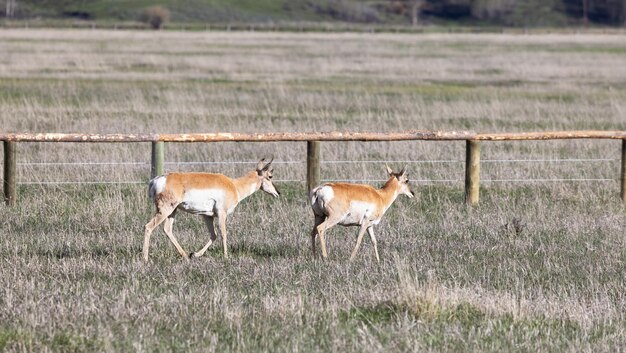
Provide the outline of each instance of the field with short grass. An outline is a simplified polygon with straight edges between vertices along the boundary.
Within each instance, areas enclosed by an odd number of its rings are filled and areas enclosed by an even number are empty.
[[[322,180],[368,180],[369,184],[382,185],[385,161],[397,169],[407,164],[416,198],[399,197],[375,230],[382,262],[377,264],[367,235],[356,261],[348,262],[358,229],[332,228],[327,235],[329,260],[311,257],[309,233],[314,220],[304,189],[306,143],[263,143],[166,144],[166,170],[221,172],[235,177],[254,167],[256,160],[273,154],[279,199],[259,192],[242,202],[228,220],[230,259],[224,260],[219,240],[202,258],[183,261],[160,228],[153,236],[149,263],[142,262],[143,227],[154,211],[147,198],[151,144],[19,143],[18,148],[19,205],[0,209],[0,352],[65,351],[218,352],[425,351],[612,352],[626,349],[626,209],[619,199],[620,140],[573,140],[567,141],[483,142],[481,205],[469,209],[464,203],[463,186],[465,147],[464,142],[322,142]],[[157,133],[210,132],[466,130],[493,132],[599,129],[626,130],[626,38],[622,35],[497,35],[300,33],[152,32],[45,30],[0,30],[0,131],[7,132]],[[173,230],[185,251],[197,251],[209,240],[208,232],[200,217],[179,213]]]

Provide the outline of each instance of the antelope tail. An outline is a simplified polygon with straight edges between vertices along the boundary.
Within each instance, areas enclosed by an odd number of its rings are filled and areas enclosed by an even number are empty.
[[[165,186],[166,178],[165,176],[157,176],[149,181],[148,195],[150,199],[154,200],[157,194],[162,192]]]
[[[317,202],[318,198],[318,192],[320,188],[319,186],[311,190],[309,196],[311,201],[311,205],[313,205]]]

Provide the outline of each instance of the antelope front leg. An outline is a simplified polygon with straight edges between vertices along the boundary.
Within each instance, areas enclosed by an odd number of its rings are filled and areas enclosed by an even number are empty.
[[[380,262],[377,247],[377,240],[374,234],[373,227],[374,226],[369,226],[367,229],[369,235],[373,244],[377,261],[378,263]]]
[[[214,218],[210,216],[203,216],[204,219],[207,226],[209,230],[210,235],[210,239],[207,243],[200,251],[190,254],[190,258],[191,256],[195,257],[199,257],[203,255],[216,239],[216,233],[214,227]]]
[[[369,225],[367,221],[363,220],[363,221],[359,230],[357,241],[356,245],[351,255],[350,260],[351,261],[353,261],[356,256],[357,253],[362,241],[365,231],[368,229]]]
[[[226,215],[224,214],[218,214],[218,220],[220,229],[221,237],[222,235],[223,244],[224,258],[227,259],[228,257],[227,241],[226,222]]]

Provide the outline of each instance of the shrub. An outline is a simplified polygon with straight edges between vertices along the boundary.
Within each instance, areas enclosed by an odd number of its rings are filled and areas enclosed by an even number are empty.
[[[169,11],[165,7],[161,6],[152,6],[145,9],[144,10],[140,17],[140,21],[145,23],[149,25],[154,29],[161,29],[165,22],[169,21]]]
[[[313,6],[316,13],[326,16],[328,16],[335,20],[351,22],[373,23],[381,21],[378,11],[367,3],[361,3],[357,1],[345,0],[327,0],[316,2]]]

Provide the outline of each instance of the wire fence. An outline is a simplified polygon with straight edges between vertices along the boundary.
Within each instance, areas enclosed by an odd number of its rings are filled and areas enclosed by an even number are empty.
[[[413,164],[430,163],[464,163],[464,160],[326,160],[319,163],[324,164],[351,164],[374,163],[409,163]],[[587,159],[483,159],[480,163],[496,163],[519,162],[543,162],[547,163],[570,162],[604,162],[617,161],[620,159],[614,158],[591,158]],[[20,162],[16,165],[23,166],[35,166],[40,165],[44,166],[63,165],[71,165],[73,166],[86,165],[90,166],[95,165],[126,165],[149,166],[149,162],[120,162],[112,161],[110,162]],[[257,161],[180,161],[178,162],[165,162],[166,165],[214,165],[237,164],[257,164]],[[280,161],[274,160],[272,164],[305,164],[305,161]]]
[[[115,166],[134,167],[146,167],[149,172],[150,162],[145,162],[106,161],[108,162],[21,162],[16,165],[23,167],[53,167],[57,166],[68,167],[92,167],[96,166],[109,167]],[[620,180],[616,178],[599,178],[517,178],[481,179],[481,182],[490,183],[540,183],[563,182],[608,182]],[[602,163],[620,161],[616,158],[577,158],[575,159],[483,159],[481,163],[501,164],[506,163],[577,163]],[[463,164],[465,160],[443,160],[334,160],[320,161],[321,165],[360,164],[381,164],[385,163],[402,164]],[[110,180],[74,181],[23,181],[17,183],[21,185],[63,185],[126,184],[145,184],[147,180],[120,180],[114,181]],[[174,161],[165,163],[165,165],[174,166],[199,166],[222,165],[255,165],[259,161]],[[424,184],[435,183],[460,183],[465,180],[461,177],[458,178],[430,179],[411,179],[411,182]],[[321,179],[322,182],[334,181],[339,182],[383,182],[387,179]],[[277,161],[272,162],[278,165],[291,165],[306,164],[306,161],[292,160]],[[275,179],[274,182],[306,182],[306,179]]]

